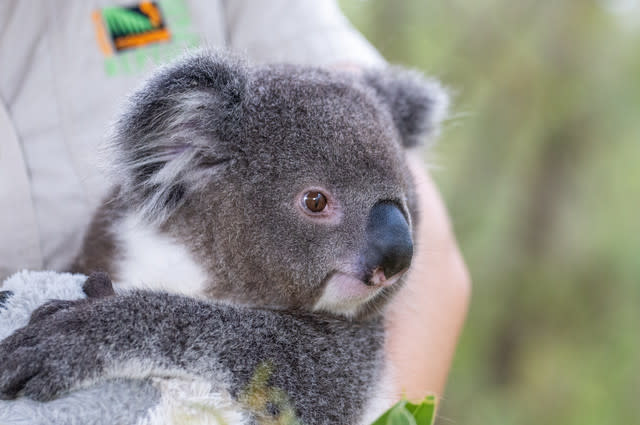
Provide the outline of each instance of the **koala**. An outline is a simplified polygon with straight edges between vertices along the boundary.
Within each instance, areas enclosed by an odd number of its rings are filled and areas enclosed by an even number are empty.
[[[405,158],[407,150],[434,136],[447,107],[447,95],[438,83],[412,72],[393,67],[356,73],[290,65],[252,66],[227,56],[203,51],[160,69],[131,98],[114,130],[109,147],[113,158],[114,189],[95,215],[86,236],[84,247],[72,268],[86,274],[96,270],[107,272],[114,281],[115,296],[108,287],[99,291],[107,295],[43,310],[30,324],[0,343],[0,398],[22,395],[45,401],[77,388],[105,379],[198,376],[214,383],[240,402],[257,370],[267,364],[269,385],[285,394],[291,415],[304,424],[359,424],[385,385],[383,314],[385,305],[401,285],[413,258],[415,229],[418,219],[415,188]],[[282,413],[282,405],[258,412],[244,404],[248,424]]]

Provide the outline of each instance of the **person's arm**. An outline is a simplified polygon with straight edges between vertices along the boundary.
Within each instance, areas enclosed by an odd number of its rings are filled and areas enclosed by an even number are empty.
[[[395,373],[396,395],[417,401],[429,394],[442,395],[458,337],[466,315],[471,288],[470,278],[456,242],[445,206],[434,183],[426,172],[423,159],[417,153],[409,155],[409,163],[415,179],[417,193],[419,197],[420,221],[416,238],[416,251],[406,285],[393,300],[389,310],[387,351]]]

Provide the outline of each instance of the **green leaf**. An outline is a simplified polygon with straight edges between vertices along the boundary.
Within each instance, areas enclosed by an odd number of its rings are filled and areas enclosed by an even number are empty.
[[[407,402],[406,408],[413,416],[417,425],[432,425],[434,421],[435,417],[436,401],[434,396],[429,396],[424,399],[422,403],[418,404]]]
[[[412,414],[403,406],[397,406],[396,408],[392,409],[390,414],[388,418],[387,425],[417,425],[415,420]]]
[[[432,425],[435,418],[436,398],[433,396],[427,396],[421,403],[417,404],[411,403],[405,400],[401,400],[380,416],[372,425]]]

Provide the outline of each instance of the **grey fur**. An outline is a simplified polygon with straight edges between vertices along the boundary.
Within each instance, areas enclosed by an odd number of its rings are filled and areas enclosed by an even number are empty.
[[[370,247],[367,232],[368,214],[376,204],[390,203],[400,210],[410,225],[416,224],[415,195],[403,149],[434,132],[446,98],[439,86],[400,70],[371,72],[361,75],[285,65],[254,67],[224,57],[205,53],[193,56],[159,71],[131,100],[116,128],[112,145],[117,186],[94,219],[74,271],[88,273],[96,269],[107,271],[118,281],[127,281],[119,266],[123,260],[117,232],[122,221],[136,213],[158,232],[182,244],[207,273],[206,295],[218,303],[159,293],[138,292],[57,306],[0,344],[0,396],[11,397],[21,394],[44,400],[88,382],[122,376],[124,365],[135,361],[144,364],[139,377],[177,374],[181,371],[221,382],[235,397],[245,388],[257,366],[266,361],[274,366],[270,383],[287,392],[299,417],[305,424],[352,424],[362,416],[364,405],[383,372],[382,348],[384,340],[380,312],[400,284],[384,288],[372,299],[360,306],[354,320],[310,313],[333,275],[346,270],[368,286],[371,273],[359,259]],[[310,188],[321,188],[331,194],[341,218],[331,223],[308,219],[297,208],[297,195]]]
[[[443,109],[435,104],[446,96],[433,82],[418,80],[415,74],[395,71],[385,79],[382,71],[364,76],[293,66],[248,67],[234,60],[201,54],[161,70],[131,99],[129,107],[117,126],[112,149],[116,156],[115,173],[120,187],[98,213],[86,239],[85,248],[73,271],[87,274],[98,269],[108,272],[116,282],[128,279],[119,274],[118,223],[132,213],[141,211],[160,231],[185,245],[209,275],[208,297],[251,305],[309,309],[319,297],[327,278],[366,246],[365,230],[368,210],[379,201],[391,201],[402,207],[407,216],[416,219],[415,196],[401,145],[413,145],[419,136],[427,137],[435,128],[434,112]],[[312,185],[330,189],[345,214],[339,226],[325,226],[312,223],[295,210],[294,199],[299,192]],[[363,308],[363,315],[378,310],[391,291],[387,291]],[[277,292],[264,282],[279,282]]]
[[[144,380],[131,379],[103,381],[93,386],[62,395],[49,402],[40,402],[24,397],[13,400],[0,400],[0,425],[95,425],[134,424],[144,417],[161,402],[163,394],[157,384],[157,380]],[[13,295],[6,300],[5,308],[0,309],[0,340],[4,338],[28,323],[30,313],[47,305],[47,301],[55,298],[65,300],[70,308],[75,300],[81,300],[85,298],[82,287],[87,277],[64,273],[23,271],[0,283],[1,292],[9,292]],[[37,316],[31,315],[31,322]],[[58,310],[50,309],[50,314]]]
[[[51,401],[44,403],[24,397],[17,400],[7,401],[0,400],[0,424],[7,425],[123,425],[135,424],[147,414],[148,410],[154,407],[158,402],[161,395],[150,380],[110,380],[89,388],[63,395]]]
[[[118,374],[123,364],[137,362],[143,365],[151,363],[148,370],[142,369],[139,377],[154,375],[170,376],[180,370],[216,381],[224,380],[225,371],[233,371],[233,382],[222,382],[235,397],[244,389],[260,364],[267,361],[273,365],[270,384],[283,390],[288,394],[302,421],[307,424],[352,424],[361,415],[364,404],[381,372],[383,335],[378,320],[356,323],[313,315],[248,309],[211,303],[162,293],[138,292],[129,295],[99,299],[91,303],[80,302],[75,309],[57,311],[50,319],[19,330],[0,344],[1,383],[0,388],[3,398],[15,396],[19,392],[37,400],[49,400],[54,395],[63,393],[78,383],[92,382],[97,379],[124,377]]]
[[[87,297],[92,298],[100,298],[115,295],[113,284],[110,278],[107,273],[103,272],[93,272],[87,279],[83,285],[83,290]]]
[[[433,139],[437,134],[439,125],[446,115],[448,111],[449,102],[447,93],[437,80],[427,79],[417,72],[413,72],[397,67],[392,67],[384,71],[372,70],[365,73],[364,80],[373,87],[392,112],[394,122],[406,147],[415,147],[425,140],[425,135],[429,139]]]

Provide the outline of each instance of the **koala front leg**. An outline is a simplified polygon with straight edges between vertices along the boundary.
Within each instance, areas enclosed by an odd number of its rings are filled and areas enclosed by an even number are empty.
[[[207,311],[208,304],[189,299],[160,294],[139,292],[123,296],[113,296],[66,304],[60,309],[54,308],[4,340],[0,344],[0,399],[12,399],[22,395],[41,401],[49,400],[72,389],[89,384],[97,380],[124,376],[139,377],[154,375],[170,375],[170,371],[181,369],[181,354],[193,334],[202,327],[203,322],[209,315]],[[145,366],[134,370],[138,376],[132,376],[131,363]]]

